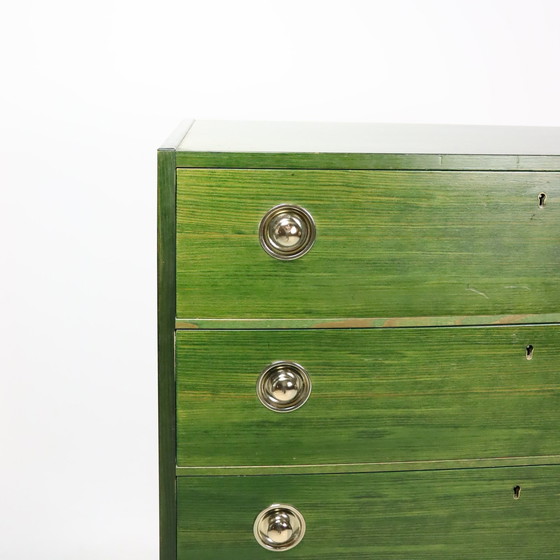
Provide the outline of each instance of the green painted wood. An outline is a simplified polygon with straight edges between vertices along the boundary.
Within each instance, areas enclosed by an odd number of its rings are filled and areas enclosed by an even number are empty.
[[[175,295],[176,291],[175,274],[176,252],[176,209],[175,205],[176,191],[176,149],[191,126],[193,121],[188,121],[181,124],[164,143],[158,151],[157,162],[158,187],[157,192],[157,224],[158,330],[158,409],[160,521],[160,560],[176,560],[176,492],[175,479],[176,457],[176,441],[174,347]]]
[[[554,431],[559,419],[558,326],[544,323],[560,323],[559,234],[560,155],[553,151],[416,153],[320,153],[266,150],[264,143],[251,150],[180,151],[194,142],[192,122],[181,125],[158,153],[158,284],[161,560],[250,559],[272,557],[252,540],[252,522],[257,512],[277,500],[295,504],[306,516],[309,531],[303,543],[283,556],[302,559],[357,558],[556,558],[559,472],[560,460],[560,440]],[[316,246],[302,259],[288,263],[271,260],[258,245],[257,230],[261,215],[278,202],[300,203],[313,213],[319,230]],[[314,392],[305,407],[291,414],[275,414],[258,403],[254,387],[261,368],[276,359],[293,359],[310,369]],[[514,484],[522,484],[522,499],[513,501],[511,491]],[[547,207],[538,210],[537,193],[547,192]],[[536,347],[532,361],[524,357],[527,344]],[[174,328],[178,330],[175,373]],[[485,324],[528,326],[469,327]],[[550,130],[534,131],[546,138]]]
[[[545,313],[543,314],[509,315],[487,316],[456,316],[376,318],[354,318],[350,319],[332,318],[326,318],[318,320],[313,318],[299,319],[201,319],[197,318],[187,319],[177,319],[175,323],[177,329],[237,329],[241,328],[258,329],[307,328],[392,328],[430,326],[500,325],[529,324],[560,324],[560,313]]]
[[[158,414],[159,466],[160,560],[176,560],[176,515],[176,416],[175,412],[176,396],[174,355],[175,351],[176,275],[176,150],[193,124],[193,120],[182,122],[159,148],[157,156],[157,245],[158,371]]]
[[[560,173],[444,172],[275,170],[224,170],[178,169],[177,174],[177,317],[274,319],[447,316],[558,313],[560,309]],[[318,233],[314,248],[302,258],[289,262],[273,259],[261,249],[258,239],[258,224],[267,210],[285,201],[306,207],[315,218]],[[546,206],[541,209],[538,205],[539,192],[547,192]]]
[[[560,467],[513,468],[337,475],[305,475],[181,478],[178,482],[178,560],[265,560],[275,555],[257,545],[252,533],[253,522],[259,512],[275,502],[294,505],[304,516],[307,527],[303,541],[293,549],[282,553],[283,558],[306,560],[375,559],[428,560],[512,560],[557,559],[560,546],[558,519],[560,512]],[[519,499],[513,500],[514,486],[522,487]]]
[[[385,170],[434,170],[525,171],[558,171],[560,167],[560,156],[548,155],[502,155],[396,154],[298,153],[196,152],[177,152],[177,166],[183,168],[197,168],[282,169]]]
[[[204,331],[177,331],[176,340],[178,466],[216,466],[309,465],[442,460],[555,455],[560,454],[559,420],[560,372],[558,362],[560,326],[529,326],[525,327],[473,327],[382,329],[335,329]],[[256,397],[255,386],[260,373],[271,362],[290,359],[308,369],[314,389],[307,403],[295,412],[280,414],[266,409]],[[532,360],[526,360],[526,346],[534,346]]]
[[[310,465],[220,466],[222,467],[177,467],[176,472],[177,477],[239,475],[304,474],[321,474],[379,472],[396,472],[426,470],[434,470],[476,468],[485,468],[525,466],[560,465],[560,455],[551,455],[549,456],[482,458],[447,460],[415,461],[368,463],[353,463]]]
[[[158,151],[158,387],[159,431],[159,484],[160,506],[160,560],[176,560],[176,533],[175,458],[176,438],[175,402],[174,357],[175,278],[175,151],[169,149]]]

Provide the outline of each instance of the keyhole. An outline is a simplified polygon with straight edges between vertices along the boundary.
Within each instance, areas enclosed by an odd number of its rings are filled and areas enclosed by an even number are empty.
[[[533,345],[528,345],[526,348],[526,358],[527,360],[531,360],[533,357],[533,349],[534,351]]]
[[[514,492],[513,498],[516,500],[520,498],[521,487],[518,485],[516,485],[513,489],[513,494]]]
[[[544,208],[546,201],[547,196],[546,193],[542,192],[538,195],[538,205],[540,209]]]

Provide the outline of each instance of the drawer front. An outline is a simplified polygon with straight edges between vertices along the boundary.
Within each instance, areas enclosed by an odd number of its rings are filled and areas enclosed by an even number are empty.
[[[256,318],[405,317],[552,313],[560,310],[560,204],[560,173],[490,172],[177,169],[177,316],[187,318]],[[316,240],[310,251],[296,260],[278,260],[268,255],[259,244],[259,223],[268,210],[281,203],[297,204],[311,213],[316,225]]]
[[[560,484],[560,466],[514,468],[328,475],[304,475],[178,478],[178,560],[185,560],[253,560],[270,558],[272,553],[261,547],[253,537],[253,523],[257,515],[268,506],[278,503],[294,506],[304,516],[306,527],[304,538],[296,547],[281,553],[282,557],[306,560],[411,559],[518,560],[558,558],[560,535],[558,528]],[[520,487],[519,499],[514,499],[513,488]]]
[[[560,395],[559,326],[500,327],[452,327],[444,328],[197,331],[178,331],[176,337],[177,413],[177,456],[179,466],[231,466],[292,465],[539,456],[559,454]],[[299,409],[284,413],[275,412],[263,405],[257,396],[256,385],[261,371],[276,361],[296,362],[308,372],[312,387],[309,399]],[[530,361],[527,357],[528,345],[533,347]]]

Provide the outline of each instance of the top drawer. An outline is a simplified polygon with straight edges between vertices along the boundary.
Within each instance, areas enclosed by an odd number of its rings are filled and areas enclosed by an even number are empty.
[[[560,310],[560,209],[556,202],[560,194],[560,172],[496,172],[233,169],[177,169],[177,316],[184,318],[320,318],[453,316],[552,313]],[[259,223],[268,210],[284,202],[306,208],[316,223],[316,241],[308,253],[296,260],[278,260],[266,254],[259,242]]]

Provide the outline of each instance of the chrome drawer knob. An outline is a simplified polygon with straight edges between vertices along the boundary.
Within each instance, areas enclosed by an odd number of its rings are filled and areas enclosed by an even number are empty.
[[[286,204],[281,204],[268,211],[262,219],[259,228],[259,237],[261,245],[266,252],[273,257],[282,260],[291,260],[301,257],[310,250],[315,240],[316,230],[314,221],[310,213],[302,207]]]
[[[257,382],[257,395],[263,405],[272,410],[278,412],[289,412],[301,407],[307,400],[311,392],[311,381],[308,372],[300,365],[294,362],[286,361],[279,361],[267,366],[261,373]]]
[[[279,504],[274,504],[261,512],[255,520],[253,529],[255,538],[260,545],[269,550],[278,551],[288,550],[296,546],[302,539],[305,533],[305,520],[299,511],[292,506]]]
[[[269,386],[271,396],[277,401],[281,403],[288,403],[293,402],[301,388],[300,385],[299,379],[295,373],[288,369],[281,369],[270,379]]]

